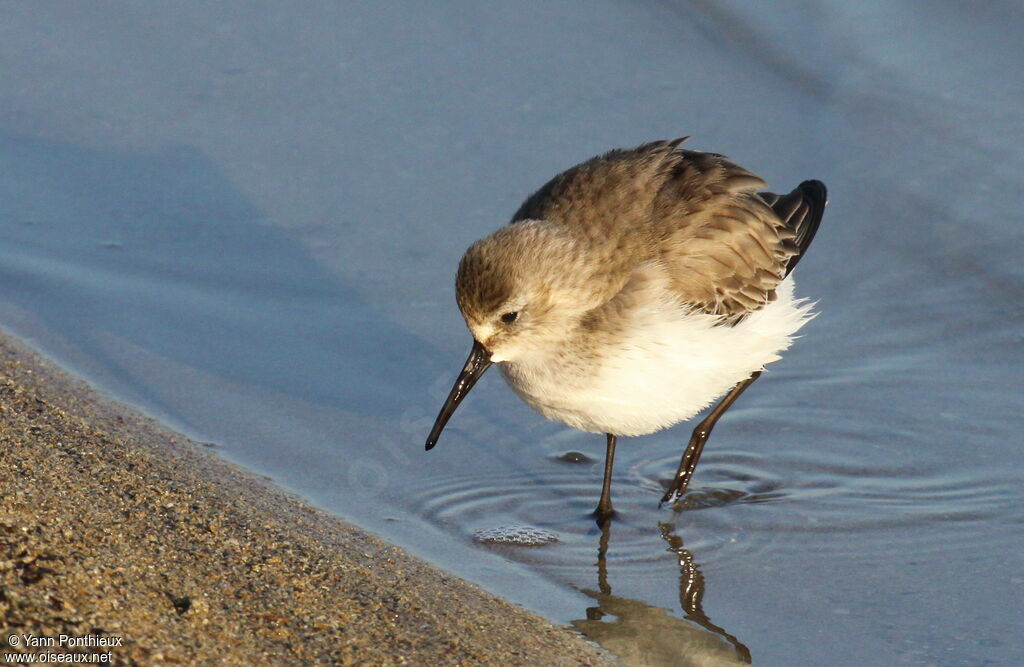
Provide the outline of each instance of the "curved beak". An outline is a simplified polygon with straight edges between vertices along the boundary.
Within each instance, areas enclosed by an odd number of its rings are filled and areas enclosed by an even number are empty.
[[[490,352],[479,342],[474,340],[473,347],[462,371],[459,375],[450,393],[442,406],[431,431],[426,441],[425,449],[429,451],[436,445],[441,433],[449,419],[459,404],[482,375],[492,364]]]

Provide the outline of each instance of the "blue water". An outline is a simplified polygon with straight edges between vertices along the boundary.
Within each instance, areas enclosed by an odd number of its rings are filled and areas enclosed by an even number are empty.
[[[636,663],[750,655],[756,664],[1018,664],[1024,654],[1024,462],[1021,377],[1024,366],[1024,186],[1020,128],[1024,126],[1024,9],[1013,3],[775,3],[697,2],[485,5],[469,3],[6,3],[0,13],[0,323],[90,381],[331,510],[494,592],[587,633]],[[485,377],[457,413],[436,450],[425,454],[422,442],[471,342],[453,301],[453,270],[466,245],[505,222],[527,194],[562,169],[605,149],[689,134],[691,147],[725,153],[784,191],[807,177],[826,181],[832,198],[821,231],[796,274],[799,292],[818,301],[821,314],[717,426],[682,510],[656,509],[662,481],[675,469],[688,427],[620,443],[614,491],[621,517],[604,537],[586,515],[599,496],[603,439],[546,422],[519,402],[495,375]],[[559,541],[535,548],[474,542],[475,531],[523,525],[555,533]],[[568,450],[586,453],[591,463],[558,460]]]

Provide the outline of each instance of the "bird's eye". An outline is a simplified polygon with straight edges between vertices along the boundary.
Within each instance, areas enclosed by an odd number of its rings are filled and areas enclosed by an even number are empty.
[[[517,320],[519,313],[517,312],[507,312],[500,316],[501,321],[507,324],[511,324]]]

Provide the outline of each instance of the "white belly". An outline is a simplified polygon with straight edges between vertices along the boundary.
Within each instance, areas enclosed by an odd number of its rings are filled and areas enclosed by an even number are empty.
[[[598,354],[591,363],[580,365],[568,357],[518,361],[500,364],[504,377],[521,398],[546,417],[585,431],[630,436],[652,433],[692,417],[739,382],[778,358],[802,325],[813,317],[810,305],[794,301],[792,279],[787,279],[778,287],[776,300],[734,326],[716,326],[716,318],[707,315],[686,313],[666,300],[652,300],[628,314],[630,324],[625,335],[597,350]]]

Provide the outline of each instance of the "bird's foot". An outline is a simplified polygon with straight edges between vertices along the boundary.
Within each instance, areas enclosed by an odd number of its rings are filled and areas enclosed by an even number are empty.
[[[673,503],[683,497],[688,485],[688,480],[677,478],[675,478],[659,502],[659,510],[666,503]]]
[[[603,526],[619,515],[611,506],[604,507],[599,505],[591,514],[595,519],[598,526]]]

